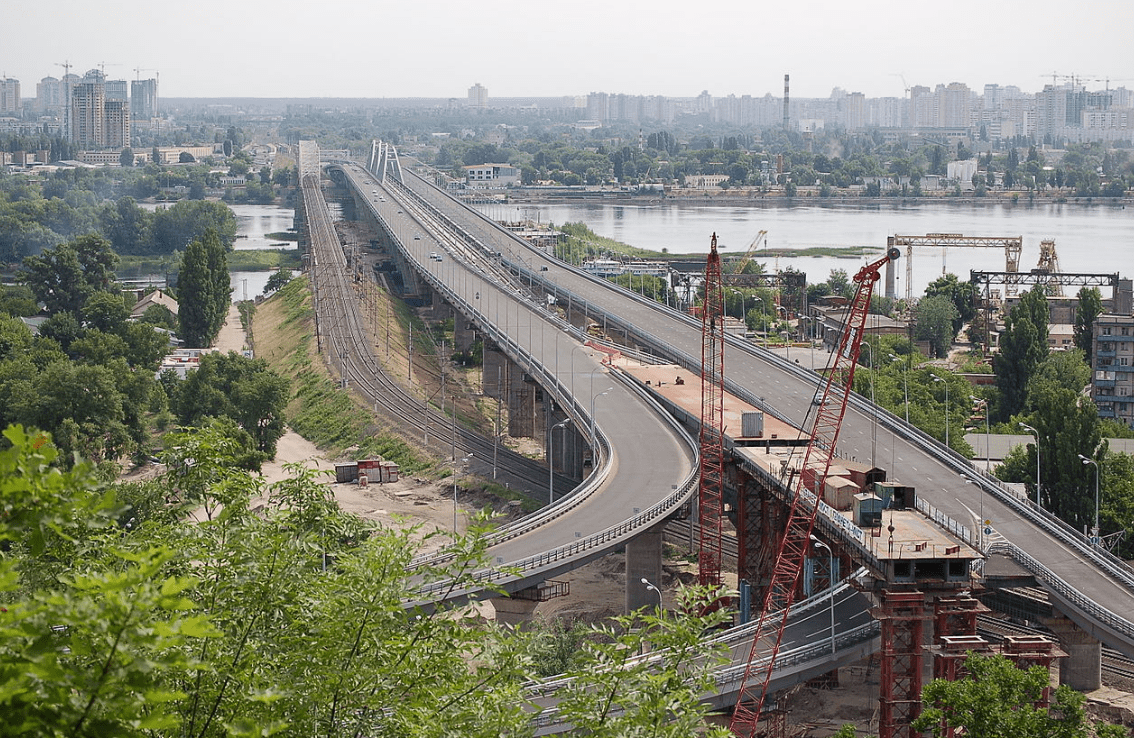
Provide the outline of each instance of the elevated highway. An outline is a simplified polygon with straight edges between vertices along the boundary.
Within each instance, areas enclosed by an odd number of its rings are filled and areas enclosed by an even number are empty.
[[[514,277],[540,284],[562,302],[569,302],[652,353],[695,370],[701,331],[696,321],[553,260],[403,169],[405,187],[392,182],[378,184],[362,167],[342,162],[349,183],[433,287],[483,328],[511,357],[539,378],[576,423],[590,424],[589,410],[597,393],[617,383],[537,301],[516,286]],[[917,488],[928,514],[976,546],[994,540],[993,551],[1008,555],[1033,572],[1079,626],[1123,653],[1134,653],[1134,627],[1122,616],[1134,601],[1134,579],[1126,567],[975,470],[971,464],[892,416],[854,397],[839,445],[842,455],[870,458],[872,427],[877,421],[879,466],[887,455],[898,477]],[[649,530],[690,496],[692,460],[686,441],[675,443],[675,429],[635,387],[622,388],[601,398],[594,427],[602,464],[570,503],[552,507],[502,534],[490,553],[493,563],[520,566],[521,575],[500,575],[498,570],[483,573],[514,591],[611,551]],[[866,598],[840,590],[835,654],[821,652],[822,628],[804,606],[786,634],[775,686],[785,686],[855,660],[878,647],[877,626],[868,623]],[[815,375],[756,347],[737,341],[726,346],[730,391],[788,422],[802,424],[816,387]],[[826,514],[819,524],[853,548],[855,533]],[[602,473],[621,473],[620,481],[635,485],[630,494],[618,494],[617,485],[603,486]],[[621,446],[616,438],[637,439],[643,430],[640,417],[650,418],[646,430],[658,421],[658,435]],[[977,536],[973,525],[981,508],[995,529],[991,536]],[[736,688],[722,671],[718,700],[725,706]],[[729,646],[742,662],[750,650],[739,630]],[[682,462],[664,471],[659,468],[676,451]],[[961,473],[978,482],[967,484]]]
[[[840,456],[870,459],[872,431],[876,422],[878,465],[888,462],[893,476],[915,487],[926,511],[971,543],[1011,558],[1031,572],[1058,602],[1060,610],[1085,632],[1129,656],[1134,656],[1134,624],[1126,617],[1134,608],[1134,572],[1123,562],[1094,546],[1083,536],[978,470],[967,460],[888,412],[871,406],[865,399],[854,396],[845,418],[839,444]],[[660,356],[696,371],[699,363],[700,327],[696,320],[591,276],[534,248],[403,167],[404,187],[434,208],[447,229],[461,233],[464,241],[499,257],[499,262],[526,280],[538,282],[561,302],[572,302],[608,328]],[[731,339],[726,347],[728,390],[770,413],[800,426],[807,414],[819,380],[813,373],[746,342]],[[992,522],[992,534],[978,537],[979,511]],[[846,538],[847,531],[826,521],[831,533]]]
[[[485,335],[541,383],[578,428],[591,428],[589,409],[596,394],[602,392],[602,424],[593,426],[599,458],[589,479],[575,491],[538,513],[494,533],[488,553],[492,567],[477,574],[482,581],[515,593],[625,546],[666,519],[687,502],[696,485],[695,444],[656,403],[632,383],[622,382],[568,334],[497,272],[502,267],[491,255],[462,247],[435,234],[421,222],[428,214],[407,212],[409,205],[392,206],[375,214],[389,233],[394,234],[421,277],[466,315],[477,318]],[[317,176],[311,175],[303,183],[307,226],[313,254],[317,301],[340,300],[321,320],[334,364],[345,367],[344,373],[360,382],[377,371],[378,362],[358,325],[359,315],[333,293],[349,292],[349,270],[319,189]],[[422,590],[428,598],[442,592],[451,599],[469,596],[474,591],[448,591],[443,583]],[[462,454],[473,448],[470,437],[457,439]]]

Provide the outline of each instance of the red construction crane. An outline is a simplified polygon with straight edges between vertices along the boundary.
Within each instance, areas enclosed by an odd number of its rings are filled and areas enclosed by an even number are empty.
[[[753,736],[761,716],[790,608],[794,600],[825,479],[830,468],[853,380],[872,292],[884,265],[900,257],[900,249],[890,248],[884,257],[860,269],[853,279],[858,286],[848,311],[833,365],[819,394],[810,440],[797,479],[784,534],[779,546],[771,578],[753,639],[749,658],[729,728],[738,736]]]
[[[713,232],[710,252],[707,258],[704,289],[705,295],[702,310],[702,409],[699,440],[700,444],[700,475],[699,498],[700,533],[699,548],[699,584],[716,588],[721,582],[722,519],[724,474],[723,441],[724,303],[720,256],[717,250],[717,236]]]

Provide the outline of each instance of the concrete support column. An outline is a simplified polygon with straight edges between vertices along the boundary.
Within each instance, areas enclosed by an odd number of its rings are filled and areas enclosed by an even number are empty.
[[[533,381],[526,381],[521,377],[522,373],[518,368],[511,373],[508,384],[509,434],[513,437],[534,437],[536,428],[535,424],[536,386]]]
[[[495,610],[497,622],[522,630],[526,628],[530,623],[538,602],[533,600],[515,599],[508,597],[498,597],[491,600]]]
[[[434,319],[442,320],[457,314],[444,298],[437,291],[430,289],[431,307]],[[423,285],[423,289],[426,289]]]
[[[454,348],[458,351],[468,351],[475,342],[479,334],[475,327],[474,323],[459,312],[454,311],[453,315],[454,319]]]
[[[1060,661],[1060,683],[1082,692],[1089,692],[1101,688],[1101,668],[1102,646],[1101,642],[1069,619],[1060,614],[1045,622],[1058,637],[1062,648],[1069,655]]]
[[[483,352],[482,369],[482,388],[485,395],[495,398],[502,399],[506,396],[506,389],[510,368],[510,361],[504,353],[498,350],[495,344],[486,341]]]
[[[661,587],[662,567],[663,523],[640,534],[625,546],[626,566],[626,588],[625,592],[626,612],[631,612],[645,606],[651,608],[658,605],[658,593],[648,590],[641,580],[645,578],[657,587]]]

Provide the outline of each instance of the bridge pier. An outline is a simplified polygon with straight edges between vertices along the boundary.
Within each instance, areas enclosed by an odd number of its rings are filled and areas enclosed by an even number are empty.
[[[1057,613],[1044,623],[1058,636],[1062,648],[1069,655],[1060,661],[1060,683],[1082,692],[1089,692],[1100,688],[1102,684],[1101,677],[1102,643],[1064,615]]]
[[[496,622],[515,628],[523,630],[531,623],[535,609],[540,601],[533,599],[523,599],[504,596],[491,599],[496,615]]]
[[[643,577],[656,587],[661,588],[664,521],[632,539],[625,547],[626,567],[626,578],[625,601],[626,612],[631,612],[644,607],[653,608],[659,604],[659,593],[648,589],[642,581]]]
[[[552,430],[557,425],[569,417],[557,405],[545,412],[547,434],[545,438],[545,457],[556,472],[579,480],[585,476],[583,468],[584,451],[588,448],[588,439],[574,423]],[[558,489],[557,498],[570,490]]]

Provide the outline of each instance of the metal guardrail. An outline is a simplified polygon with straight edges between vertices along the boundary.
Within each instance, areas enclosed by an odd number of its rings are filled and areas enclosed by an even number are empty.
[[[1097,622],[1125,638],[1130,642],[1134,642],[1134,623],[1099,606],[1065,581],[1057,576],[1027,553],[1009,542],[998,541],[989,546],[989,553],[1007,555],[1028,571],[1059,597],[1082,611]]]

